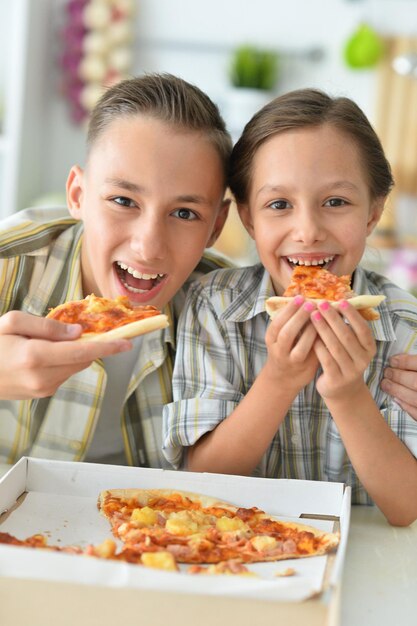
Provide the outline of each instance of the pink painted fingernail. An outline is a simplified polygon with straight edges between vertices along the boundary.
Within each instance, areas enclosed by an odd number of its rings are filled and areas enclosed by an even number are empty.
[[[320,312],[316,311],[312,316],[312,318],[316,321],[320,321],[322,318],[322,316]]]
[[[301,305],[304,301],[304,299],[301,295],[297,295],[294,297],[294,301],[297,306]]]
[[[339,306],[341,309],[345,309],[348,308],[349,305],[347,301],[346,300],[342,300],[339,305]]]
[[[325,302],[320,303],[319,307],[322,311],[326,311],[330,308],[330,304],[327,301],[323,301]]]
[[[311,302],[306,302],[304,305],[304,310],[308,312],[309,312],[313,311],[315,307],[314,306]]]

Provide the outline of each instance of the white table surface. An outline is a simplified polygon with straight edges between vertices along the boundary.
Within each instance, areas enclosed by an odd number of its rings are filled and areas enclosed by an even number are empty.
[[[380,511],[375,507],[353,506],[342,584],[340,626],[417,626],[417,522],[406,528],[393,527],[388,524]]]

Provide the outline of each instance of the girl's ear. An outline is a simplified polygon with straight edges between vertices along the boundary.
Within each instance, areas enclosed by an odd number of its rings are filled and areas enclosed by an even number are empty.
[[[249,208],[247,204],[237,204],[237,207],[240,218],[245,228],[252,239],[254,239],[254,231],[251,213]]]
[[[66,189],[67,204],[71,216],[76,219],[82,219],[82,202],[83,194],[84,172],[78,165],[72,167],[67,178]]]
[[[375,227],[378,223],[380,219],[385,205],[386,197],[377,197],[371,204],[371,207],[367,224],[367,236],[369,236],[373,231]]]
[[[230,206],[231,201],[232,200],[228,199],[223,200],[214,224],[212,232],[208,241],[205,247],[210,247],[214,245],[220,235],[222,231],[227,218]]]

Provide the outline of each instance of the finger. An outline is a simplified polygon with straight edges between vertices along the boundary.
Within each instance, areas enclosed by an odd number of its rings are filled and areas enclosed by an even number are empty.
[[[417,412],[417,392],[414,380],[408,385],[403,372],[401,372],[401,378],[402,382],[396,381],[395,379],[385,378],[381,382],[381,389],[397,400],[414,407],[414,412]]]
[[[315,306],[309,302],[305,302],[302,306],[300,304],[298,309],[280,330],[278,336],[280,348],[287,353],[291,352],[298,341],[301,334],[307,325],[311,325],[310,315],[312,310],[314,310]]]
[[[324,317],[322,311],[316,311],[311,315],[312,322],[317,331],[318,334],[329,354],[337,364],[341,372],[347,371],[351,371],[353,364],[353,360],[351,354],[347,351],[345,346],[342,344],[332,328]],[[334,311],[329,314],[335,314]],[[339,316],[336,314],[339,318],[339,322],[341,321]]]
[[[375,342],[369,326],[356,310],[346,302],[346,307],[340,305],[343,311],[347,311],[343,318],[328,302],[324,302],[318,306],[320,313],[321,313],[346,353],[360,368],[367,367],[369,361],[369,357],[374,355],[376,350]],[[334,358],[338,358],[336,353],[333,353]],[[343,359],[343,353],[339,354]],[[349,318],[347,324],[345,319]]]
[[[408,404],[407,402],[403,401],[398,398],[395,398],[396,403],[407,413],[415,420],[417,421],[417,409],[415,405]]]
[[[294,315],[301,307],[304,302],[304,298],[301,296],[296,296],[293,300],[289,302],[286,306],[281,309],[268,326],[265,337],[266,341],[275,342],[280,331],[283,327]]]
[[[309,324],[308,326],[304,327],[299,335],[297,340],[291,352],[292,359],[298,362],[304,362],[310,353],[313,348],[315,342],[317,338],[317,332],[313,325]]]
[[[353,331],[364,350],[368,351],[373,349],[374,342],[369,325],[355,308],[345,300],[343,300],[338,304],[338,309],[342,315],[348,322],[350,327]]]
[[[398,368],[404,370],[408,370],[413,372],[417,372],[417,355],[401,354],[393,356],[390,360],[390,366],[394,368]]]
[[[36,346],[32,346],[32,350],[31,357],[34,362],[38,362],[41,366],[46,367],[71,366],[76,371],[76,367],[83,369],[91,364],[95,360],[130,350],[133,347],[131,341],[124,339],[106,342],[78,342],[68,341],[52,342],[40,340],[36,342]]]
[[[65,324],[52,319],[41,317],[18,311],[11,311],[0,317],[0,334],[17,335],[31,338],[46,339],[53,341],[66,341],[77,338],[82,334],[82,327],[78,324]]]
[[[323,370],[330,373],[332,372],[336,375],[340,375],[340,370],[337,364],[330,353],[325,344],[320,338],[317,338],[314,344],[313,348]]]
[[[411,371],[405,371],[401,369],[387,367],[384,372],[384,378],[387,379],[393,383],[396,383],[404,387],[408,388],[417,394],[417,372]]]

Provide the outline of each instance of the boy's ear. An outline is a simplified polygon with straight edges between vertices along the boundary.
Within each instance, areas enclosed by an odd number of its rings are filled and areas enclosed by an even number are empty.
[[[226,198],[222,203],[221,207],[216,218],[212,232],[208,241],[206,247],[210,247],[214,245],[221,233],[225,224],[229,211],[231,200]]]
[[[72,217],[76,219],[82,219],[82,201],[83,193],[84,171],[77,165],[72,167],[67,178],[66,189],[66,195],[68,208]]]
[[[251,238],[254,239],[254,232],[252,219],[250,210],[247,204],[237,204],[238,211],[241,221]]]
[[[367,225],[367,236],[369,236],[373,231],[375,227],[378,223],[381,217],[385,205],[386,197],[382,196],[383,197],[378,197],[372,202],[368,220]]]

